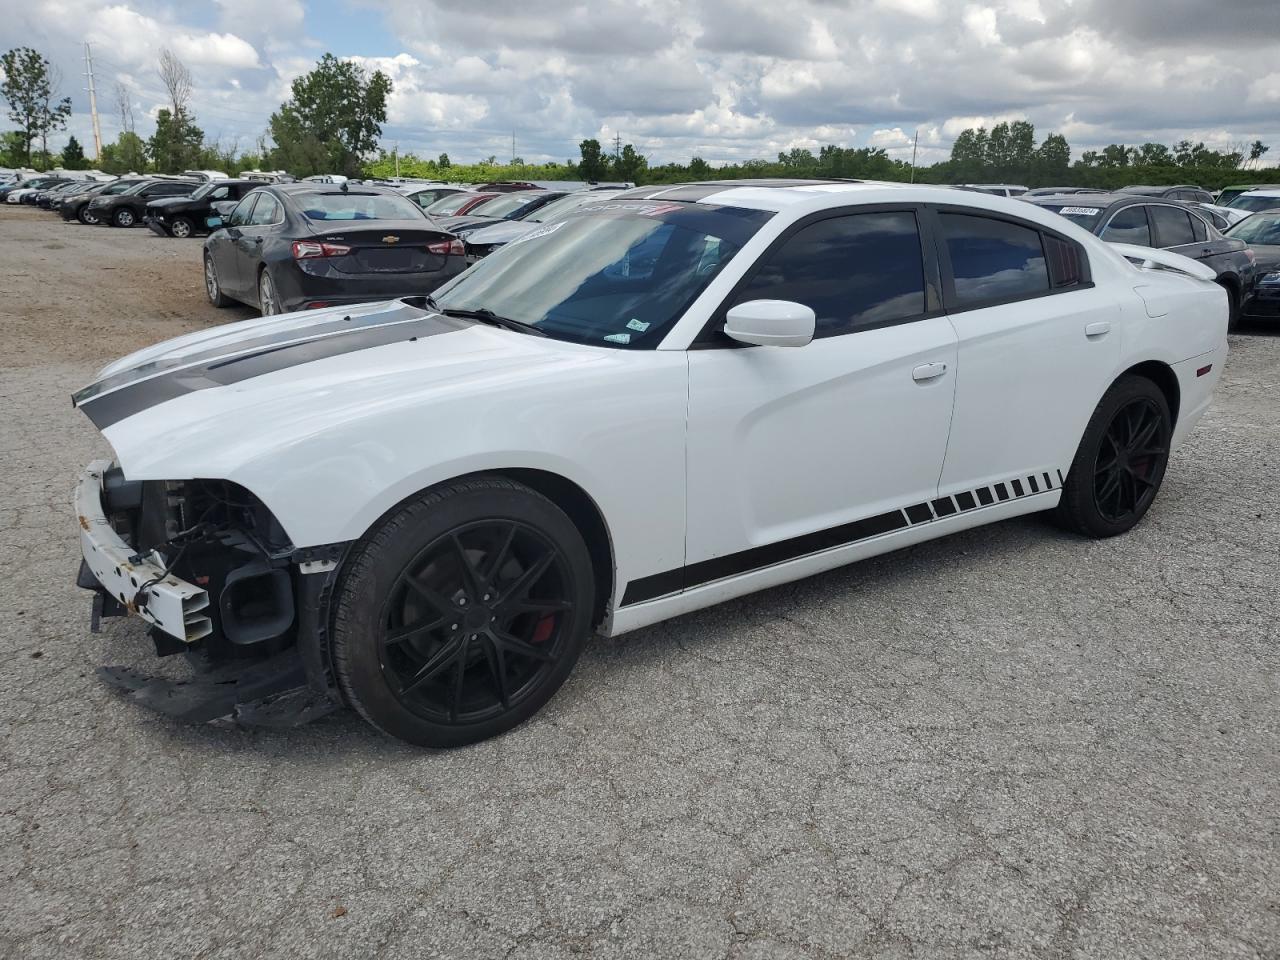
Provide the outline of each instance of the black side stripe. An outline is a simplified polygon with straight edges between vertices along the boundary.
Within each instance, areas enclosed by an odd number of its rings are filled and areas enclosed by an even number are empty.
[[[758,570],[911,527],[932,523],[949,516],[991,505],[997,501],[992,497],[993,488],[999,503],[1011,499],[1004,483],[997,483],[991,488],[984,487],[921,503],[820,531],[710,559],[631,581],[626,585],[620,607],[625,607],[676,593],[719,580]],[[1017,499],[1031,494],[1025,491],[1020,479],[1010,481]],[[1044,473],[1044,493],[1055,489],[1049,474]],[[1035,493],[1035,477],[1028,477]]]

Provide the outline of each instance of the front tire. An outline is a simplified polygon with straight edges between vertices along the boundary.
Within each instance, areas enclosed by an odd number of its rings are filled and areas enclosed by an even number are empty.
[[[345,698],[366,720],[389,735],[426,747],[456,747],[498,735],[522,723],[548,702],[570,674],[590,631],[595,587],[589,555],[580,532],[566,514],[546,498],[527,487],[501,477],[482,476],[441,485],[395,512],[359,544],[349,561],[337,602],[332,635],[335,672]]]
[[[1090,420],[1067,477],[1054,519],[1062,526],[1089,537],[1104,538],[1128,532],[1142,519],[1157,495],[1168,464],[1173,422],[1164,393],[1148,378],[1128,374],[1119,379],[1103,397]]]
[[[114,226],[124,228],[129,228],[135,225],[136,219],[134,212],[128,208],[121,208],[113,215],[112,222]]]
[[[99,219],[89,211],[87,205],[83,205],[77,212],[77,218],[83,225],[98,225]]]
[[[192,221],[184,217],[177,217],[171,221],[168,228],[168,232],[172,237],[180,239],[186,239],[191,237],[194,232],[194,227]]]

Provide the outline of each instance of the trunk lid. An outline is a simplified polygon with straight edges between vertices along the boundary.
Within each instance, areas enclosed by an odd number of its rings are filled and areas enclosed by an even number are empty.
[[[312,229],[314,242],[349,248],[347,254],[325,257],[326,262],[337,272],[352,274],[384,274],[434,272],[444,268],[449,254],[431,250],[432,246],[447,245],[456,238],[448,232],[434,228],[425,220],[381,220],[367,221],[326,222],[323,229]]]

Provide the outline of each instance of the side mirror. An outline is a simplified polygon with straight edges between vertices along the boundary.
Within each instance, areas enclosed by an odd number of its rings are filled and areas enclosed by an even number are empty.
[[[230,214],[237,204],[237,201],[231,200],[214,201],[211,205],[216,214],[224,218]]]
[[[210,216],[205,219],[205,224],[209,229],[214,230],[223,226],[223,219],[219,216]]]
[[[795,302],[775,300],[755,300],[736,305],[727,312],[724,333],[738,342],[764,346],[797,347],[807,345],[814,338],[816,315],[812,308]]]

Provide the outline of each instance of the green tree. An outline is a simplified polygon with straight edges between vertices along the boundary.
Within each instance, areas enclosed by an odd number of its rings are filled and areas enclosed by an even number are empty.
[[[26,142],[23,133],[19,131],[7,131],[0,134],[0,165],[10,167],[22,166],[27,160]]]
[[[380,71],[369,73],[357,64],[326,53],[311,72],[294,80],[291,89],[292,95],[270,119],[270,131],[275,144],[271,163],[298,176],[332,173],[354,176],[360,175],[364,158],[376,149],[382,126],[386,121],[386,100],[392,89],[392,81]]]
[[[451,162],[447,153],[441,153],[436,162],[437,166],[442,169],[447,169],[451,166]]]
[[[1033,167],[1033,177],[1044,183],[1051,181],[1062,181],[1068,176],[1070,165],[1070,146],[1064,136],[1056,133],[1048,136],[1035,151]]]
[[[705,179],[710,176],[712,169],[709,163],[699,156],[693,156],[687,168],[689,176],[694,179]]]
[[[145,142],[135,133],[126,131],[120,134],[115,144],[104,144],[98,167],[105,172],[117,175],[145,172],[149,168]]]
[[[10,105],[9,119],[18,124],[23,140],[26,164],[31,164],[31,145],[37,138],[41,141],[42,153],[48,157],[47,140],[50,132],[64,129],[71,111],[70,97],[57,99],[59,76],[55,68],[37,51],[28,47],[17,47],[0,56],[0,66],[3,70],[4,79],[0,86],[0,93]]]
[[[580,154],[581,158],[578,167],[579,175],[584,180],[593,182],[606,179],[608,174],[608,162],[603,158],[600,142],[594,139],[585,139],[580,144]]]
[[[195,168],[200,161],[203,149],[203,133],[184,111],[175,115],[167,108],[161,108],[157,113],[155,132],[148,142],[149,152],[157,173],[176,173]]]
[[[71,135],[67,144],[61,152],[61,164],[64,169],[72,170],[83,169],[85,165],[85,157],[82,146],[74,135]]]
[[[1250,165],[1257,166],[1262,156],[1269,152],[1270,147],[1259,140],[1255,140],[1250,146],[1249,150],[1248,159]]]
[[[619,180],[637,182],[641,179],[648,166],[648,161],[646,157],[638,153],[631,144],[625,144],[614,164],[614,177]]]

